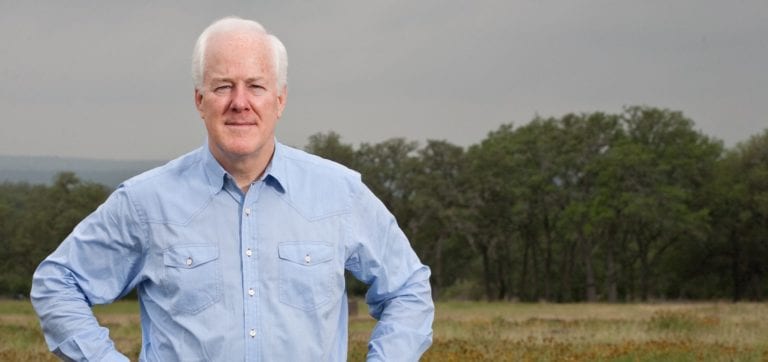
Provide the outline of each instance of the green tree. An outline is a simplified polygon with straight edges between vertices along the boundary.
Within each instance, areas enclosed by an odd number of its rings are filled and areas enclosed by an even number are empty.
[[[309,137],[307,146],[304,148],[307,152],[329,159],[354,169],[357,164],[355,151],[351,144],[341,143],[341,136],[333,131],[326,133],[320,133],[314,134]]]
[[[611,198],[615,208],[621,212],[621,228],[629,233],[627,249],[633,254],[624,258],[624,269],[633,276],[636,262],[639,266],[639,290],[635,289],[634,280],[629,280],[630,285],[626,289],[629,296],[647,300],[651,293],[655,295],[663,294],[670,287],[664,283],[669,277],[659,278],[658,272],[663,266],[665,254],[671,249],[704,240],[708,229],[708,209],[698,198],[706,182],[712,175],[715,163],[723,150],[720,143],[694,130],[692,121],[686,118],[679,112],[647,107],[629,107],[621,117],[625,125],[627,136],[614,150],[612,165],[622,164],[620,169],[605,169],[607,179],[620,186],[620,193]]]
[[[13,185],[5,184],[0,190],[0,229],[0,240],[3,244],[0,265],[4,273],[0,277],[0,293],[11,294],[25,294],[29,291],[32,274],[41,261],[56,248],[59,244],[72,230],[76,224],[107,198],[108,190],[103,185],[81,182],[72,172],[64,172],[57,175],[52,186],[19,184]]]
[[[418,163],[415,155],[418,148],[418,143],[400,138],[394,138],[375,144],[361,144],[356,153],[357,166],[362,175],[364,183],[377,195],[390,211],[396,215],[400,224],[407,225],[411,217],[412,209],[408,202],[412,188],[412,182]]]
[[[613,149],[623,136],[623,132],[618,116],[597,112],[589,114],[567,114],[559,121],[560,145],[557,157],[558,173],[556,178],[564,195],[561,199],[562,212],[559,216],[558,226],[566,255],[570,261],[564,264],[561,273],[563,281],[569,281],[572,275],[581,275],[584,283],[575,283],[579,297],[591,302],[598,301],[598,270],[607,268],[598,259],[599,252],[607,255],[608,269],[608,276],[613,277],[612,263],[615,244],[614,234],[615,228],[611,221],[613,211],[605,204],[606,198],[604,185],[600,184],[600,173]],[[570,300],[574,289],[565,284],[561,288],[562,293],[561,300]],[[609,293],[609,298],[614,297]]]
[[[408,202],[414,211],[407,228],[413,244],[423,261],[432,267],[433,297],[438,298],[444,288],[465,277],[465,273],[471,261],[467,256],[465,245],[468,225],[464,214],[462,177],[464,173],[464,149],[448,142],[429,140],[425,147],[418,151],[417,162],[412,180],[412,191]]]
[[[761,134],[754,136],[730,150],[718,164],[717,175],[710,185],[709,199],[712,206],[712,232],[700,260],[693,260],[707,267],[707,271],[701,274],[712,276],[706,279],[713,280],[720,290],[730,290],[730,295],[735,302],[743,299],[762,300],[768,284],[768,267],[764,264],[768,254],[768,129]],[[723,295],[714,294],[717,298]]]
[[[479,255],[482,267],[482,280],[486,299],[491,300],[503,299],[514,295],[512,288],[514,257],[513,249],[518,238],[514,224],[520,211],[517,202],[519,183],[515,180],[515,176],[526,171],[519,167],[519,160],[515,158],[519,148],[518,135],[512,124],[507,124],[492,132],[478,145],[471,146],[467,154],[467,172],[465,176],[472,181],[465,183],[466,200],[465,204],[468,221],[473,225],[467,239],[471,248]]]

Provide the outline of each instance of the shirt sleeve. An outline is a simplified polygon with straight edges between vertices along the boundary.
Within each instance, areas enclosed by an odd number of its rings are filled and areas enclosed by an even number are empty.
[[[109,303],[129,292],[137,283],[143,260],[142,240],[145,234],[125,189],[121,187],[110,196],[104,204],[78,224],[70,235],[62,242],[58,248],[39,265],[33,276],[31,294],[31,301],[39,317],[46,342],[50,350],[64,360],[87,361],[128,361],[126,357],[116,350],[107,329],[99,325],[91,310],[92,305]]]
[[[369,342],[368,361],[417,361],[432,343],[432,324],[434,316],[434,308],[429,280],[431,270],[421,263],[394,217],[369,189],[364,188],[356,198],[353,208],[352,218],[353,252],[346,267],[359,279],[369,285],[366,301],[370,308],[371,315],[378,320]]]

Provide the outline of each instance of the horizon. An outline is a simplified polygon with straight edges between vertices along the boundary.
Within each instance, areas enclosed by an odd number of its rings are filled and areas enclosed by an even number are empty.
[[[204,143],[194,148],[189,149],[179,154],[166,159],[158,158],[102,158],[90,156],[78,156],[35,154],[8,154],[0,152],[0,157],[54,158],[75,160],[92,161],[138,162],[166,162],[171,160],[204,145]],[[733,148],[740,144],[749,141],[749,139],[768,131],[768,125],[743,139],[730,144],[724,140],[713,135],[707,133],[699,127],[695,120],[691,119],[693,122],[694,130],[723,143],[725,151]],[[503,124],[495,129],[488,130],[485,137],[472,144],[465,145],[454,143],[449,140],[433,138],[429,138],[418,140],[400,136],[395,136],[388,139],[403,138],[408,141],[414,141],[418,143],[419,147],[425,145],[427,141],[434,140],[446,141],[462,148],[466,150],[470,147],[479,144],[489,133],[499,129]],[[368,142],[362,141],[355,143],[347,140],[343,134],[333,130],[326,130],[328,131],[316,132],[325,134],[332,132],[339,134],[342,142],[356,148],[365,143],[373,144],[386,141],[386,139],[376,142]],[[310,134],[301,146],[293,144],[286,144],[292,147],[303,149],[305,148],[309,139]],[[553,116],[546,117],[537,115],[531,119],[538,117],[545,119],[552,117],[558,118],[570,113],[577,113],[575,112],[569,112],[557,117]],[[521,124],[514,124],[514,128],[525,126],[529,122],[525,122]],[[679,111],[687,118],[686,112],[679,110],[670,110],[673,111]],[[597,110],[592,112],[601,112]],[[283,142],[281,141],[278,136],[278,141]]]

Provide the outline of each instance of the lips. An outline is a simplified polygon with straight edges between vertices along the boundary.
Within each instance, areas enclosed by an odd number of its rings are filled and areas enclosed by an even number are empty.
[[[254,126],[258,124],[256,122],[248,121],[229,121],[224,123],[227,126]]]

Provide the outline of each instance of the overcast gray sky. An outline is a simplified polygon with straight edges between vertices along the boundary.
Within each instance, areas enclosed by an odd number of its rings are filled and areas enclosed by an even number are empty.
[[[504,123],[524,124],[536,115],[557,117],[569,112],[620,112],[624,105],[647,105],[683,111],[703,132],[732,145],[768,128],[768,1],[643,0],[639,1],[418,1],[184,1],[173,5],[147,1],[0,1],[0,155],[50,155],[124,159],[170,159],[204,143],[204,127],[195,110],[189,67],[192,46],[200,31],[215,19],[232,14],[260,21],[286,44],[289,57],[289,94],[287,108],[276,132],[280,141],[302,147],[310,134],[334,130],[348,143],[377,142],[396,136],[413,140],[442,139],[464,146],[473,145]]]

